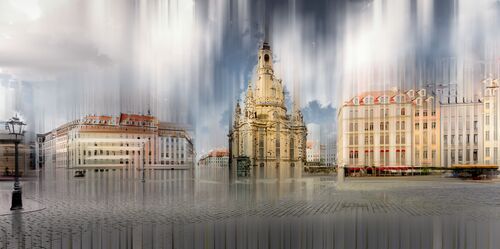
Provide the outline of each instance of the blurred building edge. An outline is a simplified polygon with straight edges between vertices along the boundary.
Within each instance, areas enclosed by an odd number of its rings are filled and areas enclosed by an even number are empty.
[[[0,131],[0,176],[13,176],[15,168],[15,153],[13,135],[8,134],[8,132]],[[19,169],[21,176],[31,175],[31,170],[35,170],[36,166],[36,157],[35,142],[21,142],[19,145]]]
[[[213,150],[206,154],[201,157],[198,163],[199,167],[227,167],[229,164],[229,150],[227,149],[215,149],[217,150]]]
[[[110,116],[98,116],[90,115],[63,125],[45,134],[39,134],[37,140],[38,158],[39,164],[48,167],[54,167],[84,169],[141,169],[143,165],[147,169],[189,169],[194,166],[195,154],[191,126],[186,124],[159,122],[156,117],[150,115],[122,114],[118,117]]]

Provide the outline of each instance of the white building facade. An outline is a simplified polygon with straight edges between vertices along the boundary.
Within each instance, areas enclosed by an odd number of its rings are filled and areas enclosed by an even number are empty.
[[[141,168],[158,169],[190,168],[194,166],[194,152],[192,138],[186,130],[171,123],[160,123],[154,116],[144,115],[121,114],[120,117],[102,116],[89,116],[66,124],[46,134],[39,136],[38,142],[43,144],[36,146],[41,150],[38,157],[43,158],[44,166],[53,167],[85,169],[137,169]]]
[[[446,167],[450,167],[454,165],[463,164],[467,165],[472,164],[500,165],[499,150],[500,145],[498,132],[499,128],[499,118],[500,112],[498,104],[500,103],[498,80],[487,79],[483,81],[482,97],[468,101],[464,98],[444,97],[441,104],[442,108],[441,119],[442,126],[441,131],[442,166]]]

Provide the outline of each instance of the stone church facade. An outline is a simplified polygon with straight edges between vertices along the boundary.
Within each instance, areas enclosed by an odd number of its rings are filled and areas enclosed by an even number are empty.
[[[234,113],[232,127],[229,133],[229,141],[231,161],[232,165],[236,164],[236,158],[245,156],[250,158],[251,166],[258,167],[299,167],[304,165],[306,158],[306,139],[307,131],[300,108],[294,108],[291,114],[287,114],[283,82],[274,75],[272,60],[272,52],[268,43],[264,42],[258,52],[258,62],[255,86],[249,81],[243,108],[237,103]]]

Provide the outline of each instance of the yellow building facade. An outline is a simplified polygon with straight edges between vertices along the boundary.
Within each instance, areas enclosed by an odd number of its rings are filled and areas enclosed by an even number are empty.
[[[338,136],[337,145],[339,165],[346,165],[352,167],[379,167],[438,166],[440,162],[440,143],[439,104],[433,96],[428,96],[425,89],[402,91],[394,90],[366,92],[352,98],[340,108],[338,116]]]
[[[230,156],[232,165],[236,165],[236,157],[249,157],[252,166],[269,167],[289,167],[302,166],[306,159],[306,141],[307,129],[304,123],[302,114],[297,107],[292,114],[288,114],[285,102],[284,86],[282,80],[278,79],[274,74],[271,48],[268,43],[263,43],[258,52],[257,76],[255,86],[249,81],[243,108],[237,102],[233,118],[233,123],[229,133]]]

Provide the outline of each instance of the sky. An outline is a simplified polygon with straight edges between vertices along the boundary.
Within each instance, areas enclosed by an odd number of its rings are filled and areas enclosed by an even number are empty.
[[[343,102],[362,91],[396,88],[405,89],[417,87],[455,85],[462,96],[472,99],[482,78],[500,76],[500,0],[492,0],[275,0],[42,0],[0,0],[0,121],[19,111],[29,122],[29,129],[37,133],[46,132],[64,123],[89,114],[150,113],[165,121],[191,123],[195,129],[197,150],[199,155],[213,148],[226,147],[229,120],[235,105],[255,73],[257,48],[265,40],[269,41],[273,50],[277,77],[282,78],[291,99],[296,100],[304,110],[306,123],[327,124],[333,122],[336,112]]]

